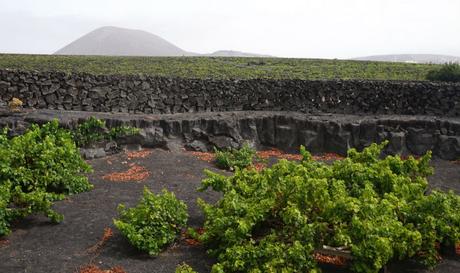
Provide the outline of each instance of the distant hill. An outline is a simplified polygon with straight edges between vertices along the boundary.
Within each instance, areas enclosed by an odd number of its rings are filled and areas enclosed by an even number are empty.
[[[454,56],[445,55],[427,54],[398,54],[396,55],[378,55],[362,57],[354,58],[352,60],[380,61],[391,62],[417,63],[429,63],[440,64],[449,62],[453,62],[460,63],[460,57]]]
[[[210,54],[205,54],[205,56],[225,57],[272,57],[274,56],[259,54],[251,53],[247,53],[238,51],[226,50],[219,50],[221,51],[217,51]]]
[[[54,53],[60,55],[98,55],[121,56],[176,56],[191,55],[191,54],[158,36],[145,31],[128,29],[108,26],[99,28],[85,35]]]
[[[216,51],[210,54],[199,54],[186,51],[158,36],[145,31],[108,26],[99,28],[85,35],[69,44],[63,48],[55,52],[56,55],[96,55],[119,56],[204,56],[227,57],[269,57],[271,56],[227,50]]]

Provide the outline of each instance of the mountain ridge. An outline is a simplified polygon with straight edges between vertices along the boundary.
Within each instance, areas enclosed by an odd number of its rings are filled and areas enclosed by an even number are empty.
[[[141,30],[136,30],[109,26],[105,26],[94,30],[82,36],[54,53],[57,55],[98,55],[121,56],[179,56],[188,54],[189,53],[162,38],[154,34]]]
[[[370,61],[395,62],[416,63],[426,63],[441,64],[445,63],[452,62],[460,63],[460,57],[456,56],[436,54],[386,54],[382,55],[375,55],[360,57],[353,58],[349,60]]]
[[[57,55],[95,55],[118,56],[198,56],[221,57],[271,57],[273,56],[230,50],[219,50],[212,53],[204,54],[195,53],[184,50],[159,36],[146,31],[134,29],[130,29],[111,26],[105,26],[96,29],[78,38],[52,54]]]
[[[214,52],[201,54],[187,51],[166,40],[159,36],[143,30],[125,28],[110,26],[105,26],[96,29],[78,38],[54,53],[56,55],[93,55],[116,56],[169,56],[173,57],[180,56],[226,57],[273,57],[275,56],[231,50],[218,50]],[[455,56],[431,54],[386,54],[357,57],[348,60],[414,63],[429,63],[438,64],[450,62],[455,62],[460,63],[460,57]]]

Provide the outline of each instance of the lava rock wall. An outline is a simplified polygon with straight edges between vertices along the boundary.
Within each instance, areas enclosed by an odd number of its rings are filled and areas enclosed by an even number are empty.
[[[13,97],[21,98],[26,108],[86,111],[160,114],[198,112],[238,111],[244,110],[257,111],[297,111],[307,113],[372,114],[423,115],[460,117],[460,84],[427,82],[348,80],[307,81],[303,80],[225,80],[203,79],[177,79],[135,75],[109,75],[69,74],[58,72],[35,72],[0,70],[0,104],[6,105]]]
[[[57,117],[63,127],[72,128],[92,116],[105,120],[109,127],[124,125],[130,125],[141,129],[140,134],[122,140],[122,144],[139,144],[145,147],[172,149],[180,150],[184,147],[189,150],[202,151],[209,151],[216,147],[220,148],[239,147],[244,143],[248,142],[256,148],[275,147],[285,151],[298,152],[299,146],[303,145],[312,153],[325,153],[330,152],[346,155],[347,149],[354,148],[360,150],[372,143],[379,143],[385,140],[390,141],[384,150],[385,154],[422,155],[428,151],[432,151],[435,157],[450,160],[460,159],[460,120],[455,118],[420,116],[396,116],[386,115],[380,116],[338,115],[307,115],[296,112],[255,111],[251,112],[242,111],[234,112],[152,115],[142,114],[117,114],[77,111],[43,110],[31,110],[21,113],[6,113],[0,120],[0,127],[8,126],[13,134],[21,134],[33,123],[43,124]]]

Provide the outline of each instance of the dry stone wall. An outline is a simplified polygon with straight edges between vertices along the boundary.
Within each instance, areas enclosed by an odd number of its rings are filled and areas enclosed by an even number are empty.
[[[397,116],[331,115],[306,115],[296,112],[277,112],[271,111],[206,113],[154,115],[138,114],[116,114],[78,111],[42,110],[29,110],[21,113],[6,112],[3,117],[0,111],[0,127],[7,126],[12,129],[11,133],[20,134],[33,123],[44,123],[58,117],[63,126],[71,129],[91,116],[105,120],[109,127],[119,126],[124,124],[134,126],[141,129],[140,134],[123,140],[125,144],[140,144],[146,147],[159,147],[172,150],[184,147],[191,150],[208,151],[216,147],[238,147],[247,141],[258,148],[275,147],[286,151],[297,152],[301,144],[314,153],[332,152],[344,155],[349,148],[361,149],[375,142],[390,141],[385,150],[385,154],[421,155],[431,150],[434,156],[444,159],[455,160],[460,158],[460,120],[455,118],[420,116]]]
[[[249,110],[254,111],[298,111],[308,113],[367,114],[424,115],[460,117],[460,84],[447,83],[387,81],[339,80],[312,81],[296,80],[225,80],[203,79],[178,79],[133,75],[122,76],[115,75],[68,74],[57,72],[35,72],[0,70],[0,104],[4,105],[14,97],[20,98],[28,108],[71,110],[83,111],[168,114],[174,113],[231,111]]]

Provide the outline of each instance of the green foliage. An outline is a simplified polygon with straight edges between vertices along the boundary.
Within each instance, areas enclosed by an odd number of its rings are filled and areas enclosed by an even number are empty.
[[[4,235],[9,233],[9,224],[11,220],[12,213],[12,209],[9,208],[9,206],[11,198],[11,184],[12,183],[9,182],[5,183],[1,183],[0,186],[0,236]]]
[[[127,136],[139,134],[140,130],[141,129],[129,126],[120,126],[118,127],[114,127],[109,130],[108,135],[108,139],[113,140],[119,139],[119,138]]]
[[[353,257],[352,269],[356,272],[377,272],[390,260],[417,257],[426,265],[433,266],[436,262],[436,243],[453,244],[460,239],[460,197],[451,192],[445,193],[435,191],[428,194],[427,176],[433,173],[429,165],[430,153],[417,160],[411,157],[404,161],[398,156],[390,156],[380,159],[381,151],[386,143],[378,145],[374,144],[360,152],[350,149],[347,158],[337,161],[330,165],[312,160],[311,155],[301,146],[302,162],[281,160],[276,164],[259,172],[248,169],[237,169],[234,175],[229,177],[207,171],[201,190],[209,188],[222,193],[222,197],[216,204],[209,204],[200,199],[198,201],[205,214],[204,234],[195,236],[207,246],[210,254],[217,258],[218,263],[213,266],[212,272],[309,272],[318,270],[312,252],[324,246],[341,247],[350,251]]]
[[[9,230],[9,223],[16,218],[21,218],[33,213],[41,212],[55,222],[62,220],[62,216],[51,209],[53,201],[62,199],[65,195],[78,193],[89,190],[93,187],[83,173],[91,171],[90,166],[83,161],[69,131],[59,128],[58,120],[54,120],[42,126],[34,125],[23,135],[9,139],[6,134],[7,130],[0,134],[0,235],[8,234]]]
[[[94,74],[144,74],[157,76],[187,78],[242,79],[300,79],[307,80],[330,79],[366,79],[389,80],[424,80],[428,71],[441,67],[437,65],[384,62],[340,60],[314,59],[266,58],[212,57],[134,57],[112,56],[77,56],[37,55],[0,54],[0,68],[42,71],[61,71],[69,73],[82,72]]]
[[[194,271],[192,267],[185,263],[183,263],[179,265],[176,268],[175,273],[196,273],[196,271]]]
[[[216,159],[215,161],[217,166],[224,169],[234,170],[238,168],[242,169],[252,165],[254,159],[256,155],[256,150],[252,148],[247,144],[244,144],[242,148],[238,149],[230,149],[221,151],[215,148],[214,148]]]
[[[83,147],[96,142],[101,141],[105,139],[106,130],[106,126],[105,121],[98,119],[94,117],[90,117],[84,122],[78,125],[73,132],[73,136],[76,143],[78,147]]]
[[[115,127],[108,129],[104,120],[101,120],[94,117],[90,117],[84,122],[78,125],[73,132],[73,137],[78,147],[85,147],[98,142],[106,140],[115,140],[122,137],[138,134],[140,129],[129,126],[121,126]]]
[[[433,70],[429,71],[426,77],[428,80],[437,81],[458,82],[460,82],[460,64],[456,63],[447,63],[443,65],[438,69]]]
[[[183,226],[185,226],[188,218],[187,207],[185,203],[177,199],[173,193],[163,190],[162,194],[156,195],[151,192],[146,188],[144,188],[143,196],[137,206],[133,208],[127,208],[122,204],[119,205],[119,209],[120,219],[114,219],[114,224],[131,243],[133,245],[139,249],[147,252],[153,256],[158,255],[165,246],[173,242]]]

